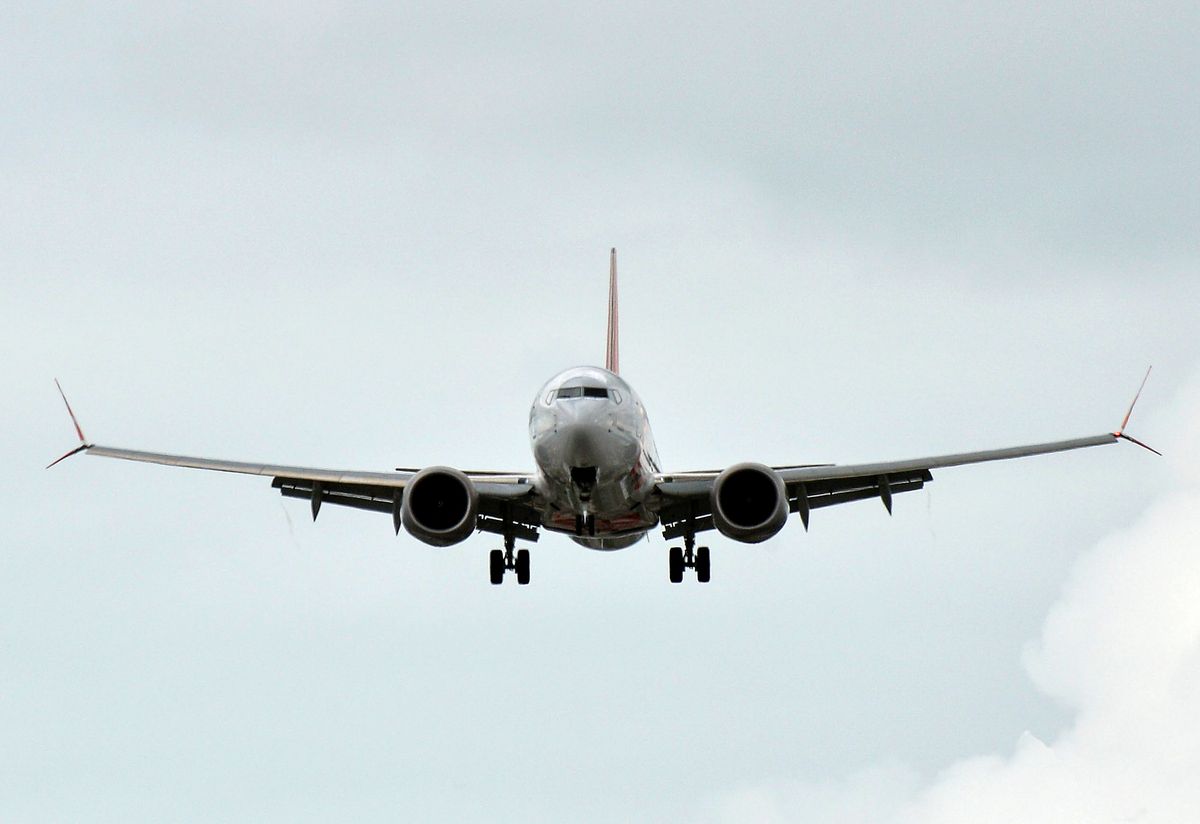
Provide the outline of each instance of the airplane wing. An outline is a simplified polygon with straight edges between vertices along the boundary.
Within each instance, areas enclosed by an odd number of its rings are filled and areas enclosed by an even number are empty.
[[[93,444],[87,440],[64,393],[63,399],[80,441],[78,446],[53,462],[50,466],[81,452],[94,456],[171,466],[268,477],[283,496],[309,499],[314,520],[323,504],[339,505],[359,509],[391,513],[396,531],[400,529],[400,508],[405,487],[419,470],[403,469],[391,472],[332,469],[225,460],[137,450]],[[541,524],[540,514],[529,503],[536,494],[531,473],[467,472],[480,497],[477,530],[500,532],[503,526],[501,518],[516,523],[516,537],[537,541],[537,529]]]
[[[894,494],[920,489],[932,479],[932,470],[949,467],[1059,452],[1115,443],[1122,439],[1134,440],[1123,433],[1106,433],[1095,436],[989,450],[950,454],[903,460],[844,465],[826,465],[771,467],[782,478],[788,497],[789,511],[799,513],[807,528],[810,510],[871,498],[880,498],[890,513]],[[708,471],[701,473],[666,474],[659,476],[656,488],[662,503],[659,513],[667,539],[685,535],[690,520],[692,530],[699,532],[715,528],[711,513],[710,495],[719,472]]]
[[[932,470],[936,469],[1067,451],[1128,441],[1157,454],[1163,454],[1124,432],[1151,371],[1148,369],[1117,431],[1093,436],[1012,447],[901,460],[847,465],[828,464],[777,466],[771,468],[783,482],[789,512],[799,513],[807,530],[811,510],[871,498],[880,498],[890,515],[893,494],[917,490],[932,480]],[[711,504],[712,492],[720,471],[662,474],[656,477],[656,508],[667,540],[715,528]]]
[[[85,443],[80,451],[95,456],[181,467],[272,477],[278,480],[322,484],[328,491],[336,486],[367,487],[378,490],[402,490],[418,470],[414,469],[391,472],[384,472],[317,468],[222,460],[134,450]],[[481,493],[502,498],[519,498],[531,491],[532,475],[523,473],[499,473],[489,472],[467,473]]]
[[[314,520],[324,503],[364,510],[391,513],[397,532],[400,524],[399,515],[404,489],[417,470],[384,472],[318,468],[213,459],[104,446],[85,443],[67,455],[82,452],[95,456],[180,467],[268,477],[272,478],[272,486],[284,496],[310,500]],[[535,541],[541,521],[539,513],[527,503],[536,493],[532,475],[524,473],[467,472],[480,497],[478,530],[499,532],[501,526],[496,519],[507,518],[517,524],[517,537]]]

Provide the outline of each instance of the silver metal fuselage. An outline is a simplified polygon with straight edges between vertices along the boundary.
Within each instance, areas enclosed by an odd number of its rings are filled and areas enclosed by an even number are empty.
[[[646,510],[644,503],[654,488],[654,476],[659,470],[659,460],[644,407],[633,389],[615,373],[598,367],[577,367],[559,373],[544,385],[533,402],[529,419],[531,447],[538,470],[535,484],[545,503],[544,528],[569,534],[580,544],[595,549],[621,549],[638,542],[657,522],[657,516]]]

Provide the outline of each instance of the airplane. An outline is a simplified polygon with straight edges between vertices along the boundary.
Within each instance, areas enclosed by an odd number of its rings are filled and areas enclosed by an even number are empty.
[[[284,497],[308,499],[314,521],[325,504],[389,513],[397,536],[402,527],[417,540],[439,548],[461,543],[477,531],[501,535],[504,545],[489,554],[489,580],[498,586],[511,571],[520,586],[530,582],[530,552],[515,541],[537,542],[540,530],[562,534],[588,549],[610,551],[630,548],[658,526],[667,540],[683,539],[668,550],[668,578],[677,585],[691,569],[700,583],[711,581],[711,549],[696,546],[697,535],[712,529],[737,542],[760,543],[775,536],[794,512],[808,530],[811,510],[878,497],[890,515],[894,495],[922,489],[935,469],[1058,452],[1128,441],[1162,455],[1124,432],[1149,374],[1149,368],[1118,430],[1080,438],[990,450],[850,465],[812,464],[773,466],[747,461],[720,470],[667,472],[662,469],[645,407],[633,388],[620,376],[617,259],[613,248],[610,259],[605,367],[580,366],[557,373],[538,390],[529,413],[529,436],[536,470],[529,472],[464,471],[450,467],[398,468],[391,472],[328,469],[209,459],[96,445],[88,441],[60,385],[56,382],[80,443],[49,466],[81,452],[100,457],[268,477]]]

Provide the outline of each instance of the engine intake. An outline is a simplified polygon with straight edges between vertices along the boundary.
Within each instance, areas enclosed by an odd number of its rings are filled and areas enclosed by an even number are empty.
[[[405,487],[402,508],[402,524],[413,537],[430,545],[445,547],[465,540],[475,530],[478,511],[478,493],[469,478],[459,470],[447,467],[428,467],[417,473]]]
[[[728,468],[717,477],[711,492],[711,508],[715,526],[725,536],[741,542],[754,543],[765,541],[779,532],[786,522],[788,514],[788,502],[785,485],[779,474],[767,466],[756,463],[741,463]]]

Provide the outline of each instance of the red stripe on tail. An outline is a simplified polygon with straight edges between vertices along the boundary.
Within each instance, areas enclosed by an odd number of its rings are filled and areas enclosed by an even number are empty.
[[[619,373],[619,328],[616,249],[614,247],[611,251],[610,266],[610,277],[608,311],[608,321],[605,368],[614,374]]]
[[[71,419],[80,442],[82,443],[86,442],[86,438],[76,417],[71,407],[59,382],[56,377],[55,382]]]

